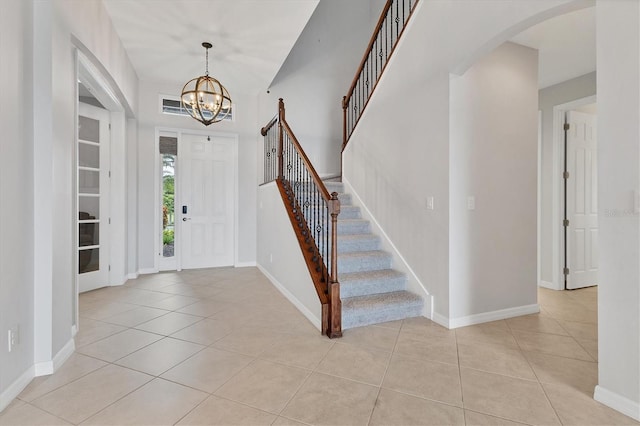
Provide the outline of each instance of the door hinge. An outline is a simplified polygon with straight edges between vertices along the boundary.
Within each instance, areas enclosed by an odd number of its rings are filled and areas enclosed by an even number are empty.
[[[109,169],[108,173],[108,177],[111,178],[111,172]]]
[[[111,218],[108,219],[108,224],[111,224]]]
[[[111,269],[111,265],[109,265],[108,268],[109,272]]]
[[[563,226],[565,227],[569,227],[570,221],[568,219],[564,219],[563,222]]]
[[[563,275],[567,276],[568,275],[569,275],[570,270],[568,269],[570,268],[564,268],[563,271]]]
[[[111,130],[111,123],[109,123],[108,126],[109,130]]]
[[[566,172],[563,172],[563,179],[567,180],[568,178],[569,180],[570,175],[568,171],[564,171]]]
[[[569,123],[565,123],[564,126],[564,130],[567,131],[570,129],[570,125]]]

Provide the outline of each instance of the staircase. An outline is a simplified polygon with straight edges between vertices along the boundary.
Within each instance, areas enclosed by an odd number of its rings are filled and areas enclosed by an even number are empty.
[[[342,210],[338,218],[338,275],[342,304],[342,329],[351,328],[412,317],[421,316],[424,301],[420,297],[406,290],[407,279],[404,274],[392,268],[392,255],[380,249],[380,237],[371,233],[369,221],[361,217],[360,208],[352,203],[351,195],[345,192],[342,182],[324,182],[329,192],[338,192]]]

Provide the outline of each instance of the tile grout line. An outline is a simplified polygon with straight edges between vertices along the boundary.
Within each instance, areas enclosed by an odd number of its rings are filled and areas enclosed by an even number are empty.
[[[524,351],[521,346],[520,343],[513,333],[511,327],[507,321],[507,326],[512,335],[513,335],[523,357],[536,378],[539,387],[542,391],[546,399],[553,410],[557,420],[558,420],[559,424],[563,424],[558,412],[557,411],[550,398],[539,377],[529,359],[525,356]]]
[[[463,381],[462,380],[460,360],[460,354],[458,342],[458,334],[454,328],[454,334],[456,345],[456,353],[458,364],[458,370],[460,386],[460,390],[462,406],[463,420],[465,425],[467,425],[467,418],[465,405],[464,398]]]
[[[397,346],[400,334],[404,325],[404,320],[403,318],[400,328],[398,328],[396,336],[392,350],[380,383],[376,397],[374,403],[374,405],[368,418],[367,425],[370,425],[373,417],[373,414],[378,404],[379,397],[381,392],[383,388],[383,384],[394,356]]]

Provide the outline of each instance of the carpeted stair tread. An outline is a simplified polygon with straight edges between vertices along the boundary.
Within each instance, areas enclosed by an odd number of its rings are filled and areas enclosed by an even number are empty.
[[[339,220],[342,219],[359,219],[361,218],[361,214],[360,209],[358,206],[350,205],[341,205],[341,210],[339,216]]]
[[[338,234],[341,235],[364,234],[370,234],[370,221],[363,219],[338,219]]]
[[[346,298],[374,294],[394,292],[404,290],[407,278],[405,274],[396,270],[389,269],[383,270],[365,271],[349,273],[339,273],[339,277],[341,297]]]
[[[324,183],[329,193],[336,192],[340,193],[344,193],[344,184],[341,182],[333,182],[325,181]]]
[[[359,272],[377,270],[390,269],[392,262],[392,256],[387,252],[379,250],[375,250],[371,251],[360,251],[338,254],[338,269],[339,273],[344,273]]]
[[[380,250],[381,242],[379,236],[371,233],[371,225],[368,220],[362,219],[360,207],[353,204],[352,195],[346,192],[342,182],[324,182],[329,193],[337,192],[341,206],[341,212],[338,218],[338,268],[342,306],[342,328],[346,329],[384,322],[403,319],[422,315],[422,311],[424,302],[420,296],[406,291],[407,279],[405,273],[392,269],[393,259],[391,254]]]
[[[369,233],[367,234],[344,234],[338,235],[338,253],[344,253],[360,251],[367,251],[378,250],[380,245],[380,238],[374,234]]]
[[[423,302],[420,296],[407,291],[397,291],[397,292],[377,294],[356,297],[342,298],[342,328],[345,329],[383,322],[391,321],[420,315],[422,310]]]

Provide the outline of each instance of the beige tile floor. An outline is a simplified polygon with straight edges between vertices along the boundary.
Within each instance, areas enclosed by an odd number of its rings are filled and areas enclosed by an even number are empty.
[[[0,425],[39,424],[129,424],[152,425],[168,424],[333,425],[411,425],[426,424],[453,425],[574,424],[635,424],[632,420],[592,400],[592,393],[597,381],[597,288],[568,292],[538,291],[542,313],[448,331],[423,317],[345,331],[343,339],[325,339],[255,268],[227,268],[146,275],[121,287],[103,289],[84,294],[80,297],[80,331],[76,337],[77,351],[54,375],[36,378],[0,416]]]

